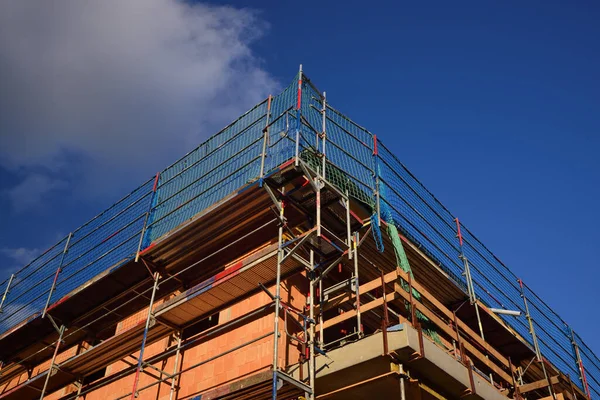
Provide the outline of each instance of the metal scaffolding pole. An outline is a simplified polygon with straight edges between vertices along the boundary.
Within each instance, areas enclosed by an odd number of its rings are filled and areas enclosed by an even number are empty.
[[[582,385],[588,398],[591,398],[591,396],[583,362],[581,358],[579,347],[576,341],[574,331],[569,327],[572,344],[576,358],[577,366],[580,376],[579,378],[582,383]]]
[[[544,378],[548,384],[548,388],[550,396],[555,400],[556,400],[556,395],[553,388],[546,369],[545,364],[540,351],[538,340],[535,330],[534,323],[529,310],[527,298],[525,294],[524,287],[522,280],[518,278],[518,281],[526,313],[526,317],[528,321],[529,325],[530,333],[531,334],[537,361],[539,362],[543,372]]]
[[[313,283],[314,269],[314,250],[310,249],[310,270],[307,275],[309,280],[309,297],[308,301],[309,311],[309,343],[309,359],[308,363],[309,373],[309,385],[312,389],[314,393],[307,393],[307,400],[314,400],[315,376],[315,349],[316,343],[315,339],[314,306],[315,297],[314,292],[315,287]]]
[[[378,151],[378,145],[377,136],[373,134],[373,149],[374,171],[373,170],[374,178],[374,193],[376,201],[376,212],[377,214],[376,223],[379,228],[381,222],[380,199],[380,184],[379,175],[378,156],[379,158]]]
[[[133,400],[137,397],[138,394],[137,389],[139,381],[139,376],[141,371],[143,367],[143,359],[145,347],[146,346],[147,336],[151,321],[153,312],[153,308],[156,292],[158,288],[159,274],[158,272],[155,272],[153,277],[154,279],[154,284],[151,296],[146,320],[140,352],[138,360],[138,364],[136,369],[132,391],[131,398]]]
[[[10,278],[5,291],[2,298],[0,302],[0,314],[2,311],[2,307],[6,299],[8,294],[10,291],[10,287],[12,283],[15,276],[15,274],[11,274]]]
[[[308,398],[312,398],[314,394],[312,383],[307,384],[292,377],[279,368],[279,346],[280,330],[279,326],[280,312],[282,308],[287,322],[287,316],[288,312],[293,312],[304,319],[304,325],[300,325],[304,330],[305,340],[301,341],[297,338],[294,339],[304,344],[309,344],[314,341],[312,337],[306,339],[309,334],[306,328],[306,324],[309,323],[309,329],[314,330],[314,320],[294,310],[288,305],[283,303],[281,299],[281,267],[284,261],[304,245],[307,240],[315,230],[314,229],[306,233],[292,249],[288,250],[288,254],[284,256],[284,250],[290,242],[298,239],[293,239],[284,243],[283,238],[283,229],[286,228],[285,209],[285,203],[281,200],[276,199],[273,194],[272,199],[280,212],[279,217],[280,221],[278,235],[278,247],[276,277],[276,286],[275,295],[272,295],[262,284],[261,287],[273,300],[275,305],[273,337],[274,335],[272,371],[273,375],[272,382],[272,399],[277,400],[277,392],[280,383],[286,382],[303,390]],[[311,249],[310,260],[308,263],[309,273],[314,267],[314,254]],[[295,338],[287,330],[287,326],[285,326],[287,337]],[[285,197],[284,188],[279,192],[282,197]],[[314,362],[314,357],[310,357],[309,364]],[[311,304],[309,311],[314,314]],[[314,352],[314,346],[310,346],[311,350]],[[269,187],[265,184],[265,188],[269,191]],[[310,301],[314,304],[314,296]],[[312,272],[308,278],[312,279]],[[311,282],[311,286],[314,286],[314,282]]]
[[[319,177],[317,177],[316,182],[315,194],[316,198],[315,204],[316,210],[317,235],[320,239],[321,235],[321,188],[323,184]]]
[[[485,337],[480,316],[480,312],[474,287],[470,269],[470,265],[468,260],[464,252],[463,243],[463,239],[461,231],[461,225],[459,219],[455,217],[455,221],[457,228],[457,237],[459,241],[459,245],[460,251],[459,257],[463,262],[464,270],[463,274],[465,277],[469,299],[470,304],[474,306],[479,329],[480,333],[482,339],[485,340]]]
[[[83,386],[83,379],[79,379],[81,380],[77,382],[77,390],[78,388],[76,395],[75,400],[79,400]]]
[[[323,179],[326,180],[326,142],[327,138],[326,127],[326,118],[327,120],[326,113],[327,106],[326,97],[326,92],[323,92],[322,107],[322,136],[321,134],[322,142],[322,167],[321,174]]]
[[[302,69],[302,64],[299,68],[298,81],[297,103],[296,112],[296,124],[295,147],[295,166],[298,167],[300,159],[299,155],[300,147],[300,138],[301,116],[301,112],[302,90],[302,76],[303,78]]]
[[[324,326],[323,309],[324,305],[323,300],[324,296],[323,295],[323,289],[322,280],[318,279],[318,289],[320,305],[319,308],[319,326],[320,324],[319,334],[320,348],[324,348],[325,343],[324,332]]]
[[[348,191],[346,189],[346,198],[345,202],[346,212],[346,227],[347,243],[346,241],[349,250],[350,248],[349,255],[349,259],[352,259],[354,255],[352,249],[351,251],[352,246],[352,242],[353,238],[351,233],[351,229],[350,204],[350,199]]]
[[[49,293],[41,318],[45,318],[47,311],[49,305],[58,280],[59,275],[62,270],[63,263],[66,255],[68,251],[69,245],[73,234],[69,233],[59,264],[54,277],[52,285],[50,289]]]
[[[481,320],[479,307],[475,291],[471,273],[470,266],[469,262],[464,252],[463,243],[463,239],[461,231],[461,227],[459,219],[455,218],[457,229],[457,237],[459,240],[459,244],[460,252],[459,257],[463,262],[464,270],[463,274],[465,277],[469,299],[469,303],[474,306],[476,317],[481,338],[485,341],[485,337],[482,322]],[[491,382],[493,383],[493,374],[491,372],[489,376]],[[487,360],[489,358],[487,352],[485,356]]]
[[[266,121],[266,125],[263,131],[264,135],[261,156],[260,177],[259,175],[260,182],[261,187],[263,182],[265,164],[267,153],[267,149],[269,138],[269,129],[271,110],[272,99],[272,95],[268,96],[267,110]]]
[[[158,186],[158,182],[160,177],[160,172],[155,175],[151,197],[150,203],[144,217],[144,221],[143,226],[141,231],[136,253],[135,260],[136,264],[139,260],[140,254],[142,247],[143,241],[147,226],[148,226],[148,222],[154,203]]]
[[[40,400],[43,400],[47,387],[50,378],[53,374],[55,366],[56,357],[58,353],[61,344],[65,329],[66,329],[64,325],[61,325],[59,332],[59,338],[57,339],[55,349],[52,357],[50,366],[47,373],[43,388],[40,395]]]
[[[406,400],[405,385],[405,374],[404,369],[402,364],[400,364],[399,367],[399,371],[400,391],[400,399],[402,400]]]
[[[321,156],[322,160],[320,175],[317,166],[317,176],[315,181],[316,185],[315,189],[316,195],[316,211],[317,235],[320,239],[321,235],[321,189],[324,185],[326,171],[326,156],[325,152],[326,138],[326,102],[325,97],[323,97],[322,104],[322,108],[321,112],[322,114],[322,131],[320,135],[322,142],[322,152]],[[300,96],[299,99],[299,107],[301,103]],[[325,91],[322,95],[325,96]],[[301,88],[299,86],[299,91]]]
[[[274,332],[273,355],[273,362],[272,399],[277,400],[278,363],[278,358],[279,354],[278,349],[278,344],[280,335],[279,330],[279,319],[281,303],[280,292],[281,294],[281,264],[284,256],[283,241],[283,230],[286,222],[285,220],[284,211],[285,205],[281,200],[277,200],[280,212],[279,217],[280,221],[278,231],[278,251],[277,256],[276,279],[275,303],[274,320]]]
[[[359,233],[356,231],[352,238],[353,243],[354,261],[354,282],[355,288],[356,306],[357,314],[356,312],[357,320],[357,327],[358,337],[361,338],[363,333],[362,330],[362,326],[360,306],[360,285],[359,274],[358,255],[358,251]],[[349,253],[352,254],[352,251]]]
[[[179,379],[179,375],[177,374],[179,366],[179,360],[181,347],[182,333],[181,331],[176,332],[177,338],[177,348],[174,362],[173,373],[171,379],[171,384],[170,391],[169,400],[173,400],[177,387]]]

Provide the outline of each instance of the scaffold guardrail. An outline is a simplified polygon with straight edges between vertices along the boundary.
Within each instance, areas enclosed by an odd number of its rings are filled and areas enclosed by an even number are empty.
[[[402,163],[381,140],[325,102],[322,95],[307,78],[302,81],[301,110],[297,110],[297,79],[280,94],[265,100],[182,158],[153,177],[122,199],[64,238],[30,263],[0,283],[0,336],[9,334],[17,327],[35,318],[41,318],[52,305],[68,297],[69,293],[100,275],[124,266],[158,239],[244,185],[261,179],[280,165],[295,157],[296,148],[306,164],[318,166],[322,161],[316,154],[326,154],[326,178],[350,197],[360,201],[377,212],[380,202],[388,210],[398,230],[418,246],[467,294],[469,283],[464,273],[463,257],[468,259],[473,290],[477,299],[490,308],[521,311],[521,316],[499,315],[503,320],[533,347],[536,336],[541,354],[593,398],[600,398],[600,360],[571,327],[526,284],[506,266],[462,223],[459,244],[456,218]],[[326,140],[321,139],[326,129]]]

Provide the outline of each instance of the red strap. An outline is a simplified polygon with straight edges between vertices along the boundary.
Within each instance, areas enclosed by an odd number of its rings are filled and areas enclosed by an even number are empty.
[[[299,110],[301,107],[302,84],[302,79],[300,74],[300,77],[298,81],[298,85],[297,104],[297,109]]]
[[[157,173],[155,177],[153,188],[153,192],[156,192],[158,181],[160,173]]]
[[[455,220],[457,227],[457,236],[459,240],[459,241],[461,248],[463,244],[463,240],[461,232],[460,223],[458,218],[455,218]]]
[[[374,145],[373,155],[378,155],[378,143],[376,135],[373,135]]]

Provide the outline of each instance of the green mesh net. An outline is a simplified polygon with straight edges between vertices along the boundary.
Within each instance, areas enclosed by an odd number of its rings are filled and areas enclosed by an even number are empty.
[[[374,200],[372,194],[363,189],[362,187],[351,179],[348,174],[336,166],[328,163],[326,165],[326,180],[338,188],[341,192],[346,193],[350,196],[366,204],[373,209],[374,207]],[[300,154],[300,158],[311,168],[315,171],[320,171],[322,168],[322,157],[312,148],[304,148]]]
[[[387,232],[392,242],[397,262],[400,268],[412,278],[414,277],[413,273],[411,268],[396,226],[395,225],[392,220],[387,223]],[[442,345],[442,342],[434,326],[429,319],[418,310],[415,310],[415,314],[422,327],[423,332],[438,344]],[[416,301],[421,302],[421,294],[413,288],[412,293],[413,297]],[[407,282],[401,279],[400,283],[403,289],[408,293],[410,289]],[[410,303],[405,300],[405,305],[408,311],[412,312]],[[388,214],[384,211],[384,218]]]

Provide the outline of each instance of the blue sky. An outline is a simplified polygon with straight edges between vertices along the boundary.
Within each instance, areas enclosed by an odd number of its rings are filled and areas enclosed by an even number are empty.
[[[105,7],[43,10],[12,3],[0,16],[5,33],[0,40],[0,69],[4,96],[0,95],[0,278],[89,219],[267,95],[290,82],[300,64],[333,105],[379,136],[436,196],[474,232],[506,264],[569,322],[598,354],[600,343],[595,339],[600,326],[589,310],[600,303],[598,257],[600,212],[596,206],[600,191],[600,89],[599,6],[593,2],[514,1],[494,2],[368,2],[348,1],[341,7],[321,2],[244,1],[219,3],[230,8],[206,7],[202,4],[173,5],[161,0],[152,0],[153,7],[134,6],[124,10],[118,2]],[[105,23],[125,15],[131,17],[125,28]],[[94,34],[79,34],[91,24],[98,24]],[[62,23],[74,14],[84,23]]]

